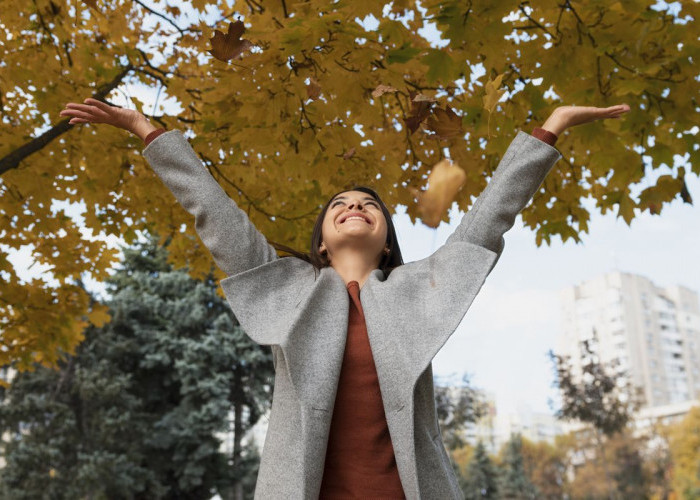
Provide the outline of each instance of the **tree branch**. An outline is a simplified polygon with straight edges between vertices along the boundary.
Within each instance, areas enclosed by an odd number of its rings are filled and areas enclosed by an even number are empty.
[[[187,32],[193,30],[180,28],[175,22],[163,14],[156,11],[146,5],[139,0],[131,0],[135,3],[139,5],[144,9],[156,16],[159,17],[167,22],[177,30],[182,37]]]
[[[69,123],[70,119],[65,119],[39,136],[24,144],[0,159],[0,175],[11,169],[16,168],[24,159],[43,148],[55,139],[75,126]],[[115,76],[113,80],[101,86],[92,97],[98,100],[103,100],[113,89],[117,87],[128,73],[133,69],[133,65],[127,65],[120,73]]]

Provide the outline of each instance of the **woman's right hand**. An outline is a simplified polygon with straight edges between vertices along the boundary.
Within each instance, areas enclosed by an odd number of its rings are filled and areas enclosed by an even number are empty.
[[[144,140],[148,134],[156,129],[143,114],[135,110],[133,110],[111,106],[101,101],[91,98],[86,98],[84,104],[72,103],[67,103],[65,107],[59,114],[62,116],[70,116],[69,124],[92,123],[105,123],[128,131],[137,135]]]

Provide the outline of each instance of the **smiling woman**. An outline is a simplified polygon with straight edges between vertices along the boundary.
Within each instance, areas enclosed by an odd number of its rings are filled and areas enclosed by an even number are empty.
[[[357,187],[351,190],[339,193],[333,196],[317,219],[316,226],[320,226],[320,231],[312,233],[312,249],[317,249],[327,265],[332,265],[347,285],[350,281],[357,281],[361,287],[374,269],[381,269],[388,275],[391,269],[403,263],[392,220],[388,210],[375,192],[369,188]],[[394,259],[389,258],[395,252]]]
[[[292,251],[292,258],[280,258],[272,245],[212,177],[181,132],[156,130],[141,113],[115,108],[93,99],[83,104],[69,103],[61,115],[72,117],[71,123],[107,123],[133,132],[148,142],[143,156],[181,204],[194,218],[194,227],[219,267],[229,276],[220,282],[232,309],[247,335],[258,344],[271,346],[275,362],[275,388],[255,493],[255,499],[307,498],[464,499],[440,436],[433,388],[432,359],[457,328],[504,249],[504,236],[561,156],[553,142],[565,128],[603,118],[617,118],[630,107],[558,107],[537,134],[517,131],[487,186],[444,245],[427,258],[404,265],[390,212],[373,189],[361,185],[332,195],[315,221],[309,255]]]

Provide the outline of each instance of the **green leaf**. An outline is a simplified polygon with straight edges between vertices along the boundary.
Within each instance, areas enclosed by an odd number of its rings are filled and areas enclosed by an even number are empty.
[[[421,52],[421,50],[413,47],[408,44],[404,44],[401,48],[388,51],[386,57],[386,59],[389,64],[400,63],[405,63],[409,61]]]
[[[422,63],[428,66],[428,71],[426,75],[426,78],[429,83],[433,83],[439,81],[444,84],[446,84],[454,80],[456,71],[456,65],[446,51],[437,49],[431,49],[421,60]]]

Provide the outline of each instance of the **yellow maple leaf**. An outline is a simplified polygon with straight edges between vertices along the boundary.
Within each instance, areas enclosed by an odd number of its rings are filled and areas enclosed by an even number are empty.
[[[436,164],[432,169],[428,179],[428,190],[421,192],[414,188],[408,188],[418,200],[418,207],[423,223],[430,227],[437,228],[444,215],[452,204],[457,194],[466,180],[466,172],[456,164],[447,159],[443,159]]]
[[[111,317],[108,311],[108,307],[101,304],[94,304],[91,311],[88,313],[87,318],[91,324],[97,327],[101,327],[111,319]]]
[[[503,73],[495,78],[488,81],[485,86],[485,93],[483,97],[483,107],[488,111],[489,115],[488,123],[489,125],[489,137],[490,135],[490,118],[498,103],[505,91],[505,89],[499,89],[504,75]]]

